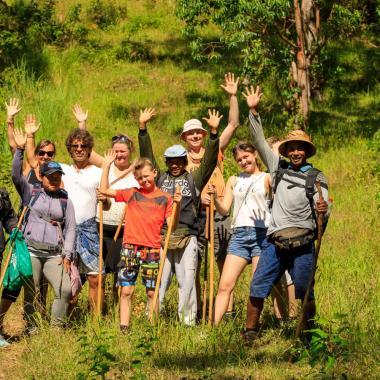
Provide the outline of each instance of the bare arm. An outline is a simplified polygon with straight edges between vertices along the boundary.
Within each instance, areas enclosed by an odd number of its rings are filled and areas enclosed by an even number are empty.
[[[221,151],[224,152],[231,140],[239,124],[239,110],[238,101],[236,96],[239,83],[239,77],[235,81],[234,73],[229,73],[225,75],[225,85],[220,86],[229,94],[230,98],[229,118],[227,127],[221,133],[219,146]]]
[[[26,143],[25,147],[27,160],[30,167],[34,169],[38,166],[38,162],[35,156],[35,134],[39,130],[40,126],[37,122],[35,115],[31,115],[31,114],[26,116],[24,123],[24,127],[26,135]]]
[[[236,177],[235,176],[231,176],[228,180],[226,185],[225,194],[222,200],[220,200],[214,190],[215,205],[218,212],[222,215],[228,215],[229,212],[232,205],[233,199],[233,188],[236,181]]]
[[[16,98],[11,98],[7,104],[5,101],[5,105],[7,113],[7,132],[9,148],[11,148],[10,149],[13,156],[17,148],[17,146],[16,142],[14,138],[14,117],[20,112],[21,108],[20,106],[19,108],[19,100]]]
[[[103,170],[100,183],[100,187],[99,190],[101,194],[107,197],[114,198],[116,197],[116,190],[109,188],[109,182],[108,182],[110,167],[116,156],[114,154],[111,149],[105,156],[103,160]]]

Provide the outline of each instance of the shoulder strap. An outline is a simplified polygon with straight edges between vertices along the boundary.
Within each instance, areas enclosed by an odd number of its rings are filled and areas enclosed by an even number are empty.
[[[281,159],[279,161],[278,167],[275,173],[274,183],[273,184],[272,191],[273,195],[275,194],[279,183],[282,179],[285,173],[285,169],[287,168],[287,163],[285,160]]]

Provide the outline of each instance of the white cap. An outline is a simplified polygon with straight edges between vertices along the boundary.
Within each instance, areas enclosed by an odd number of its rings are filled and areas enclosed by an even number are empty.
[[[183,138],[184,133],[185,133],[192,130],[201,130],[204,134],[205,135],[208,133],[206,129],[204,129],[200,120],[196,119],[191,119],[187,121],[186,121],[183,126],[183,130],[181,134],[181,138]]]

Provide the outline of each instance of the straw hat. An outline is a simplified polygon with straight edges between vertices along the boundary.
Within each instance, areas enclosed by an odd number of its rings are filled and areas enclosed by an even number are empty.
[[[313,144],[309,135],[303,131],[301,130],[293,130],[295,131],[291,131],[281,143],[278,148],[279,152],[282,156],[287,157],[286,150],[287,144],[288,142],[297,141],[304,143],[305,147],[306,157],[308,158],[313,156],[316,152],[316,148],[314,144]]]

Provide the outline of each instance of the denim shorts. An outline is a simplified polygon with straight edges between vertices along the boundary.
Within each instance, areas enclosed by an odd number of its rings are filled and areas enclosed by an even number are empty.
[[[282,250],[270,243],[266,247],[261,256],[256,270],[250,286],[250,296],[256,298],[265,298],[269,296],[273,285],[278,282],[286,270],[288,270],[294,284],[297,299],[303,299],[308,285],[309,277],[313,264],[315,250],[313,241],[306,245],[288,250]],[[314,295],[312,286],[309,296],[309,300],[314,300]]]
[[[267,243],[266,238],[267,228],[249,227],[238,227],[233,230],[233,232],[228,248],[228,254],[231,254],[235,256],[241,257],[250,262],[251,262],[253,257],[260,256]]]
[[[139,246],[128,245],[123,247],[121,251],[121,260],[119,264],[118,281],[118,286],[132,286],[136,285],[138,274],[141,268],[142,281],[146,288],[155,288],[159,268],[160,254],[160,249],[155,249]]]

